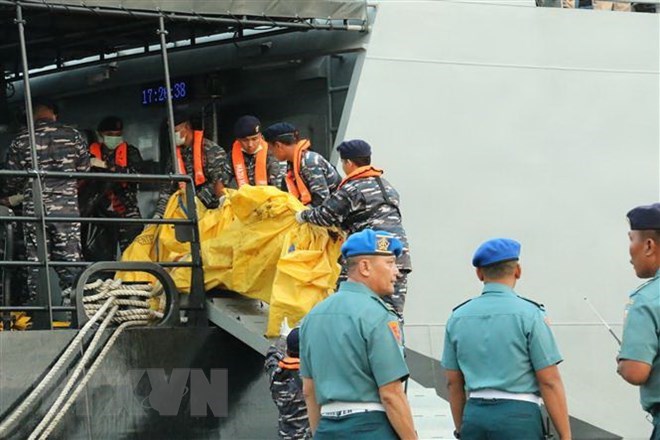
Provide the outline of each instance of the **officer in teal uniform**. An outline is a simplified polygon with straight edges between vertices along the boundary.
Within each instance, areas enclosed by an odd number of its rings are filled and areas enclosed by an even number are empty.
[[[650,279],[631,294],[626,310],[622,343],[618,359],[618,372],[627,382],[640,387],[640,398],[643,409],[652,415],[654,427],[651,440],[660,440],[660,257],[660,202],[651,205],[634,208],[627,214],[631,229],[629,233],[631,262],[638,278]]]
[[[557,365],[562,361],[547,320],[543,306],[517,295],[513,290],[522,272],[518,262],[521,245],[512,239],[493,239],[484,243],[477,250],[473,259],[478,279],[484,283],[483,294],[456,307],[447,322],[443,354],[441,362],[446,371],[450,404],[455,425],[455,437],[464,439],[515,440],[527,440],[542,439],[544,435],[540,405],[542,397],[555,427],[562,440],[571,438],[565,394]]]
[[[410,406],[405,395],[402,382],[410,375],[403,356],[402,335],[397,316],[393,308],[382,300],[383,296],[392,294],[398,273],[396,259],[402,251],[402,243],[388,232],[366,229],[348,237],[341,250],[348,269],[348,280],[341,283],[338,291],[312,309],[303,321],[300,334],[301,373],[311,429],[315,439],[416,439]]]

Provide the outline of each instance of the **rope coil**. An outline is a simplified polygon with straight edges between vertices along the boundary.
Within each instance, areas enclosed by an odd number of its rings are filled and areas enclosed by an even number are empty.
[[[64,353],[42,380],[25,399],[0,425],[0,438],[6,438],[25,415],[32,413],[29,409],[46,390],[69,368],[73,370],[65,385],[46,414],[30,435],[29,440],[46,439],[52,433],[112,347],[120,334],[127,328],[147,325],[163,318],[166,302],[160,283],[155,287],[147,284],[131,285],[124,285],[121,280],[108,279],[104,280],[99,279],[84,286],[82,302],[89,320],[68,345]],[[102,343],[104,331],[112,324],[118,325],[106,342]],[[87,347],[84,347],[85,337],[100,320],[100,323]],[[70,365],[79,352],[83,353],[75,365]]]

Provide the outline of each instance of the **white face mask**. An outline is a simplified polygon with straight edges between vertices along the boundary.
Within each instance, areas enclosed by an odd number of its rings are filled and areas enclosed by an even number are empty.
[[[175,142],[177,146],[182,145],[185,143],[185,137],[181,135],[182,134],[178,131],[176,131],[175,134]]]
[[[123,137],[121,136],[103,136],[103,141],[106,146],[110,149],[113,150],[122,143],[124,142]]]

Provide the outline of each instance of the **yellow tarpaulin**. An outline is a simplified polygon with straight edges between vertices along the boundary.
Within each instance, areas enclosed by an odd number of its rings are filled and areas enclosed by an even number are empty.
[[[201,203],[197,203],[205,284],[205,291],[217,287],[235,291],[249,297],[262,300],[270,304],[267,337],[278,336],[280,322],[287,316],[290,323],[296,323],[316,304],[332,292],[339,274],[338,260],[342,240],[332,240],[326,229],[307,224],[298,225],[293,214],[305,207],[295,198],[272,186],[245,186],[237,191],[228,190],[227,200],[220,209],[207,210]],[[173,225],[149,226],[124,253],[122,261],[177,261],[190,259],[190,245],[176,240]],[[166,218],[185,218],[185,195],[180,190],[170,198],[165,214]],[[177,268],[170,271],[178,289],[186,294],[190,291],[191,268]],[[152,276],[136,273],[122,273],[117,275],[128,281],[148,281]]]

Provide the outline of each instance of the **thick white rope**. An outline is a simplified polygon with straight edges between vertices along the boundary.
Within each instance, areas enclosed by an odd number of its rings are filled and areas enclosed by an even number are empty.
[[[79,346],[88,332],[100,317],[104,315],[113,302],[113,299],[108,299],[103,305],[82,328],[71,342],[64,353],[56,363],[37,386],[26,398],[0,425],[0,438],[4,438],[8,437],[8,429],[18,420],[22,417],[25,412],[42,393],[54,378],[58,377],[63,366],[68,363],[70,358],[77,353]]]
[[[95,291],[95,294],[83,296],[83,301],[86,315],[93,315],[72,341],[63,355],[51,369],[40,383],[21,404],[0,425],[0,438],[5,438],[7,430],[13,426],[46,388],[53,379],[58,376],[63,367],[78,350],[89,330],[103,315],[107,314],[95,335],[54,404],[29,437],[30,440],[36,439],[41,432],[41,438],[46,438],[58,424],[82,388],[80,384],[76,389],[74,399],[69,398],[63,409],[59,409],[77,379],[96,350],[104,331],[111,322],[121,325],[107,341],[99,356],[101,361],[121,332],[128,326],[145,325],[154,320],[161,319],[165,315],[160,311],[152,310],[150,301],[162,292],[158,289],[154,289],[152,285],[122,285],[121,280],[108,279],[104,281],[100,279],[84,286],[84,291]],[[86,384],[96,368],[89,370],[83,377],[81,384]],[[93,365],[101,362],[97,358]]]
[[[114,305],[99,327],[89,345],[85,351],[82,357],[78,362],[76,367],[69,378],[66,384],[53,404],[50,409],[28,438],[28,440],[35,440],[39,434],[47,425],[52,419],[80,375],[83,371],[84,367],[95,351],[96,347],[103,337],[103,333],[107,327],[112,322],[114,314],[118,311],[118,306]]]
[[[94,361],[87,373],[67,400],[65,404],[59,412],[39,438],[39,440],[45,440],[57,426],[61,420],[65,415],[70,407],[75,401],[77,397],[98,368],[111,348],[114,344],[120,334],[127,328],[133,326],[147,325],[149,321],[132,321],[130,322],[126,322],[120,325],[109,339],[99,355]]]

